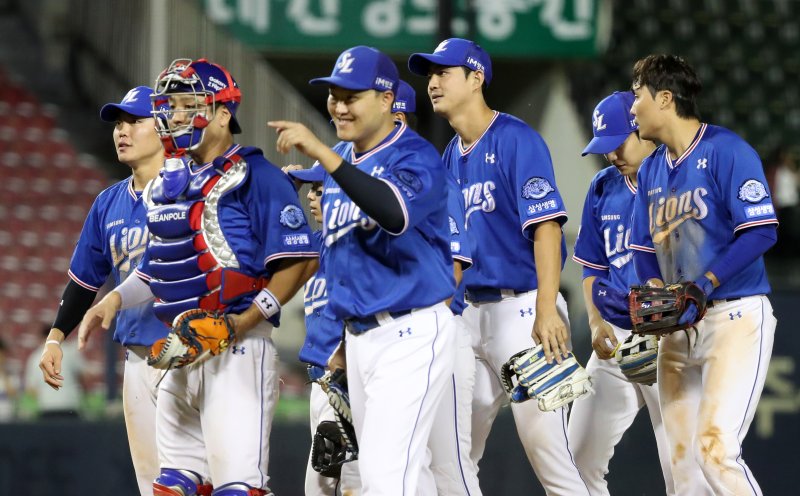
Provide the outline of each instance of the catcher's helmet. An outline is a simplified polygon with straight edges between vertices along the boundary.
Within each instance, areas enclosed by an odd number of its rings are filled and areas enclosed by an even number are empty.
[[[182,150],[193,150],[202,142],[204,131],[210,119],[206,112],[216,104],[224,104],[231,114],[230,129],[233,134],[241,133],[241,129],[236,118],[236,113],[241,101],[241,92],[235,80],[225,68],[201,58],[197,60],[185,59],[178,59],[172,62],[169,67],[160,74],[155,83],[152,97],[158,132],[167,151],[172,153]],[[182,110],[162,109],[169,100],[169,96],[176,94],[191,94],[198,97],[198,102],[204,107]],[[185,112],[189,114],[185,120],[186,124],[176,125],[173,121],[176,112]]]

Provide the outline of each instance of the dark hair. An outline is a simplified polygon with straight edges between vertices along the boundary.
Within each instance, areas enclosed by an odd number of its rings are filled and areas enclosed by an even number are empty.
[[[466,66],[460,66],[464,72],[465,78],[465,79],[469,78],[469,75],[475,71]],[[487,83],[484,78],[484,82],[482,84],[482,90],[485,91],[488,87],[488,83]]]
[[[683,58],[674,55],[661,54],[657,55],[649,55],[635,63],[632,76],[633,87],[646,87],[654,98],[657,92],[666,90],[671,92],[676,106],[676,112],[679,117],[701,119],[696,99],[702,89],[702,84],[693,69]]]

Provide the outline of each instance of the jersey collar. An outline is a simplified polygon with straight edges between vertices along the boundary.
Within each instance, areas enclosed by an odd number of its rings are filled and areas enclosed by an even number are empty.
[[[637,190],[637,186],[633,184],[631,180],[628,176],[624,176],[624,181],[631,193],[635,195]]]
[[[127,191],[134,201],[138,200],[141,196],[141,191],[137,192],[134,188],[133,180],[133,176],[131,176],[128,181]]]
[[[391,145],[402,135],[407,128],[407,125],[398,121],[393,131],[380,143],[370,151],[357,154],[351,146],[351,163],[356,164],[362,162],[371,156]]]
[[[699,143],[702,138],[707,127],[707,123],[702,123],[701,126],[689,147],[685,150],[683,154],[673,163],[673,162],[669,154],[669,150],[667,149],[665,150],[666,160],[668,165],[671,170],[681,164],[693,151]]]
[[[494,114],[488,125],[484,131],[479,138],[468,147],[464,148],[460,135],[458,141],[458,147],[460,152],[462,156],[467,155],[474,149],[479,142],[492,126],[500,113],[498,111],[494,111]]]
[[[192,161],[190,169],[192,175],[196,175],[202,172],[213,165],[213,160],[212,162],[208,162],[199,167]],[[223,155],[225,158],[229,158],[237,152],[242,146],[238,144],[233,144]]]

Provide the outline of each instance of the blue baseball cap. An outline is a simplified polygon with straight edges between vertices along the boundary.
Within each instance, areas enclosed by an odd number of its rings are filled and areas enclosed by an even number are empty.
[[[308,84],[328,84],[351,90],[361,91],[373,89],[380,92],[389,91],[394,91],[399,80],[399,72],[393,61],[386,55],[374,48],[365,46],[356,46],[342,52],[338,58],[330,76],[311,79]]]
[[[406,82],[402,80],[399,80],[395,93],[395,98],[392,109],[392,113],[396,113],[400,112],[405,113],[415,113],[416,109],[416,94],[413,88]]]
[[[153,93],[152,87],[144,86],[138,86],[128,91],[120,103],[110,103],[106,104],[101,108],[100,117],[103,121],[110,122],[114,122],[118,119],[120,112],[125,112],[137,117],[152,117],[152,108],[151,97]]]
[[[412,73],[422,76],[428,76],[430,64],[435,64],[448,67],[457,66],[463,66],[473,71],[483,71],[485,83],[489,84],[492,78],[492,67],[491,60],[487,52],[473,41],[459,38],[451,38],[441,42],[436,48],[432,54],[420,53],[413,53],[408,60],[408,68]]]
[[[320,164],[316,164],[309,169],[295,170],[289,171],[288,174],[299,181],[308,183],[319,182],[323,182],[327,174],[324,168]]]
[[[589,154],[605,154],[616,150],[627,138],[630,134],[638,129],[635,119],[631,112],[631,108],[634,102],[634,94],[630,91],[615,92],[601,101],[596,107],[593,113],[592,123],[594,136],[582,152],[582,156]]]

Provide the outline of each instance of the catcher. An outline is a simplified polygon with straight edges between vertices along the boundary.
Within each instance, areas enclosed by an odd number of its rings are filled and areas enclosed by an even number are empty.
[[[626,242],[629,232],[638,172],[641,161],[656,148],[652,142],[641,138],[630,111],[634,95],[628,91],[614,93],[599,102],[592,115],[593,138],[583,151],[583,155],[592,154],[603,155],[609,166],[595,175],[590,185],[584,204],[579,235],[575,245],[573,260],[582,265],[584,298],[590,325],[593,351],[585,369],[591,377],[595,394],[575,401],[568,426],[568,436],[578,468],[592,495],[609,495],[605,478],[615,447],[632,423],[639,410],[646,406],[655,435],[667,494],[675,494],[669,463],[669,455],[658,400],[656,362],[659,342],[655,336],[633,335],[627,287],[638,282],[631,259],[632,253]]]
[[[277,355],[271,339],[272,328],[278,326],[281,306],[303,285],[307,259],[318,257],[311,244],[311,234],[291,181],[256,148],[246,148],[234,143],[233,134],[241,131],[236,115],[242,92],[224,67],[203,60],[176,60],[156,80],[154,103],[168,102],[168,112],[156,112],[157,127],[166,151],[173,153],[161,173],[142,193],[148,208],[147,226],[151,235],[143,259],[136,273],[87,313],[79,331],[81,344],[98,324],[107,329],[117,311],[157,297],[153,312],[173,329],[168,337],[151,348],[149,364],[166,371],[158,393],[156,429],[161,471],[152,488],[157,496],[190,496],[197,495],[254,496],[271,494],[268,486],[269,433],[278,393]],[[185,153],[190,160],[178,158]]]

